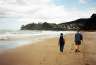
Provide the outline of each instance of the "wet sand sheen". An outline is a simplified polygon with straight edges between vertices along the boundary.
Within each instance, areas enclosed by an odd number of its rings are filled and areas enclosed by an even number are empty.
[[[84,59],[83,55],[84,57],[83,50],[83,45],[81,45],[81,52],[79,53],[74,53],[74,41],[73,37],[74,39],[74,34],[68,34],[70,35],[66,35],[65,38],[66,42],[64,52],[62,55],[59,51],[58,44],[58,38],[54,38],[46,39],[47,40],[37,42],[37,44],[28,45],[26,46],[18,47],[15,49],[9,50],[9,51],[5,53],[0,55],[0,65],[84,65]]]

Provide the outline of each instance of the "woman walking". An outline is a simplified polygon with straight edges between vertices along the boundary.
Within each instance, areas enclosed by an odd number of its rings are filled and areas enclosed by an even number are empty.
[[[59,42],[60,52],[64,53],[63,52],[65,41],[63,35],[63,33],[60,34]]]

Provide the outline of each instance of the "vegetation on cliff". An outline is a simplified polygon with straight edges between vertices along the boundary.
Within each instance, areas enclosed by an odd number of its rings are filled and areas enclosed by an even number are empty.
[[[46,23],[48,22],[40,23],[35,24],[37,23],[31,23],[26,25],[22,25],[21,28],[21,30],[55,30],[59,31],[64,30],[79,30],[77,29],[82,30],[96,30],[96,14],[94,14],[89,18],[85,18],[77,19],[77,20],[64,23],[57,24],[55,23]]]

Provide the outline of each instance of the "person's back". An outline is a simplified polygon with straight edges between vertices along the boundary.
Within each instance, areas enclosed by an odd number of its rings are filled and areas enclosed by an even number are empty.
[[[64,40],[63,36],[60,36],[59,41],[60,45],[64,45]]]
[[[77,41],[81,41],[82,39],[82,35],[80,33],[76,33],[75,36],[75,43]]]
[[[83,40],[83,39],[81,32],[80,34],[78,30],[77,33],[75,35],[75,42],[76,48],[75,52],[80,52],[79,47],[80,44],[81,46],[81,40]]]
[[[64,48],[65,41],[63,37],[63,33],[61,33],[60,36],[59,40],[60,52],[63,52],[63,48]]]

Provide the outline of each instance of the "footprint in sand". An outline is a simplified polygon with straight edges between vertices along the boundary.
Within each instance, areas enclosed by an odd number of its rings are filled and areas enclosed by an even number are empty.
[[[44,64],[46,62],[46,58],[44,57],[43,57],[40,63],[40,64]]]
[[[85,65],[89,65],[91,64],[85,63]]]

